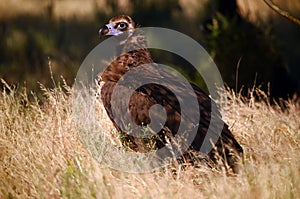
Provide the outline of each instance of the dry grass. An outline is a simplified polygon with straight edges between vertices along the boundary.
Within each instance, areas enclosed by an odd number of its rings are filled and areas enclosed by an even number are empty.
[[[226,106],[226,121],[242,145],[245,151],[245,163],[240,174],[236,176],[229,176],[222,172],[212,171],[205,167],[197,168],[188,167],[184,171],[179,167],[172,168],[177,171],[177,176],[173,175],[171,169],[145,174],[134,174],[124,173],[107,168],[93,159],[79,141],[77,129],[72,114],[72,90],[67,86],[57,86],[53,89],[42,88],[46,100],[41,106],[38,101],[30,102],[24,91],[18,91],[8,86],[0,95],[0,184],[0,198],[139,198],[299,198],[300,194],[300,122],[300,101],[292,100],[283,102],[287,108],[283,111],[276,105],[271,106],[266,95],[257,90],[250,93],[259,95],[261,99],[257,102],[252,95],[249,99],[243,98],[232,92],[228,91],[226,95],[229,99]],[[99,133],[111,131],[109,125],[100,125]]]

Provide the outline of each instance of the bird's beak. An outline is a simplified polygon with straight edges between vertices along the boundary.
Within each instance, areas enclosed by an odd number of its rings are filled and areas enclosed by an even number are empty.
[[[122,32],[114,28],[112,24],[106,24],[106,25],[102,27],[99,31],[99,35],[101,36],[105,36],[114,35],[114,36],[122,34]]]

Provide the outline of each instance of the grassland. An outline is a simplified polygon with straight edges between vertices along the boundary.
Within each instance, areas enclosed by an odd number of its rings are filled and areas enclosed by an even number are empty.
[[[134,174],[117,171],[107,167],[94,159],[85,148],[80,140],[74,117],[73,97],[74,93],[69,85],[53,83],[52,87],[45,87],[41,85],[42,99],[24,88],[18,88],[3,82],[0,91],[0,199],[5,198],[300,198],[300,99],[293,99],[272,105],[267,95],[258,89],[251,90],[247,98],[229,90],[226,93],[225,120],[244,149],[245,153],[244,162],[240,173],[235,176],[226,175],[222,170],[218,171],[203,167],[196,168],[190,167],[183,169],[178,165],[164,170],[145,174]],[[0,1],[0,19],[9,21],[16,16],[44,16],[50,15],[52,10],[55,19],[73,20],[73,18],[88,19],[93,19],[97,9],[106,11],[110,16],[112,11],[106,9],[104,1],[87,0],[84,5],[80,0],[52,1],[14,0],[16,1]],[[265,22],[271,16],[273,11],[263,4],[263,0],[238,1],[242,16],[246,16],[253,22],[263,18]],[[99,126],[99,134],[110,135],[114,130],[107,117],[100,111]],[[286,2],[277,2],[280,6],[298,16],[299,2],[290,0]],[[197,0],[180,1],[182,6],[189,16],[195,16]],[[11,41],[20,41],[16,38],[23,39],[22,34],[10,34]],[[72,30],[68,26],[68,31],[74,35],[78,29],[76,23]],[[44,82],[39,78],[30,77],[35,85],[37,81]],[[93,26],[97,29],[102,20],[98,20]],[[87,35],[92,35],[98,31],[92,29]],[[131,12],[125,9],[128,5],[123,5],[123,12]],[[113,143],[118,141],[113,137],[109,137]],[[51,9],[51,2],[55,2],[55,6]],[[80,32],[87,29],[84,25]],[[48,52],[47,45],[46,55],[53,54]],[[77,46],[73,49],[84,49]],[[12,76],[16,78],[16,70]],[[85,43],[91,44],[84,38]],[[37,22],[33,21],[34,27]],[[75,52],[73,57],[78,56]],[[173,176],[175,170],[177,175]]]
[[[228,124],[245,151],[244,163],[240,173],[235,176],[231,176],[222,171],[211,170],[205,167],[194,168],[190,167],[183,169],[179,166],[147,174],[137,174],[125,173],[108,168],[91,157],[79,140],[78,131],[74,122],[72,99],[73,91],[68,85],[54,85],[52,89],[41,86],[44,97],[42,104],[38,99],[29,101],[25,89],[16,89],[6,84],[0,95],[0,198],[300,198],[300,122],[300,100],[292,99],[281,103],[287,108],[282,110],[279,104],[271,105],[267,95],[255,89],[250,92],[248,98],[242,97],[231,91],[227,91],[226,115],[225,119]],[[99,133],[112,132],[111,125],[107,123],[107,117],[100,121]],[[178,175],[173,175],[174,169]]]

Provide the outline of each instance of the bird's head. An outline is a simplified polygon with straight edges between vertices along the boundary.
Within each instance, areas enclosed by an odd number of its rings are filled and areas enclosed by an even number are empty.
[[[107,36],[114,36],[118,43],[118,45],[116,45],[116,49],[118,53],[123,52],[128,52],[133,50],[137,48],[137,46],[140,48],[145,48],[147,47],[147,43],[144,37],[142,32],[136,24],[132,18],[126,15],[122,15],[114,17],[113,18],[109,20],[107,24],[102,27],[99,31],[99,33],[100,37]]]
[[[112,35],[113,36],[117,36],[122,34],[125,32],[129,33],[134,31],[134,30],[136,27],[136,25],[134,21],[129,16],[125,15],[119,15],[121,16],[112,17],[114,18],[110,19],[108,23],[102,27],[99,31],[99,35],[102,36],[108,36]]]

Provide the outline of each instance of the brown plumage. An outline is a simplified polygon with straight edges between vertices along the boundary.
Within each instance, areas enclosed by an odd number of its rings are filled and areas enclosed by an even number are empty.
[[[121,131],[126,128],[128,118],[124,118],[123,113],[128,111],[132,121],[136,124],[142,126],[150,125],[151,131],[151,119],[161,121],[163,115],[154,112],[150,119],[149,110],[153,105],[159,104],[165,108],[167,118],[162,128],[157,134],[147,138],[141,138],[122,132],[122,138],[123,144],[135,151],[142,152],[147,152],[151,150],[158,149],[165,146],[167,139],[175,135],[178,131],[180,122],[183,122],[179,103],[174,93],[169,89],[161,85],[153,83],[142,86],[135,90],[130,98],[129,107],[124,104],[120,104],[120,108],[112,112],[111,105],[112,93],[118,81],[130,70],[134,72],[136,68],[143,64],[148,64],[147,67],[143,67],[143,73],[152,78],[157,79],[161,76],[171,79],[170,85],[178,91],[183,93],[187,98],[193,95],[189,93],[184,93],[186,88],[171,75],[162,70],[157,69],[154,64],[149,51],[147,47],[145,39],[137,27],[135,23],[129,16],[122,15],[113,18],[104,26],[100,29],[99,34],[102,36],[111,35],[115,35],[119,42],[119,46],[117,46],[120,56],[111,62],[107,68],[99,76],[100,81],[104,83],[101,89],[101,98],[108,115],[114,124],[117,130]],[[196,95],[199,106],[199,111],[192,107],[188,108],[187,113],[193,115],[196,111],[200,113],[200,119],[197,133],[189,149],[181,158],[189,162],[193,162],[202,144],[212,117],[217,121],[215,126],[223,124],[220,113],[211,113],[212,105],[217,106],[208,95],[198,87],[191,83],[191,87]],[[232,169],[235,169],[235,164],[243,152],[242,148],[236,140],[225,123],[221,128],[222,132],[213,150],[208,153],[208,157],[215,162],[217,162],[218,157],[223,157],[223,163],[229,164]],[[125,84],[118,94],[119,99],[128,94],[130,90]],[[143,77],[136,76],[136,81]],[[138,50],[130,50],[137,46]]]

